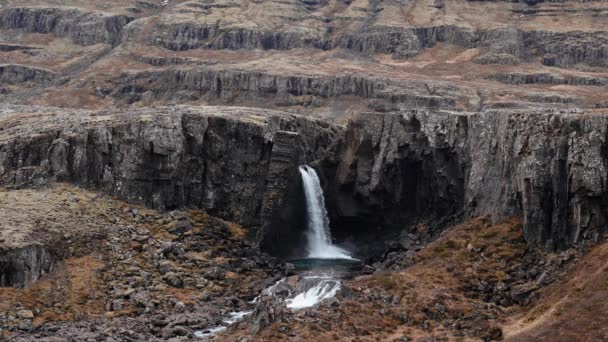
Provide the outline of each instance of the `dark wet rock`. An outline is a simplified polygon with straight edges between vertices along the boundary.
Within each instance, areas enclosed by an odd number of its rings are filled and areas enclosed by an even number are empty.
[[[602,208],[608,201],[605,195],[603,165],[600,161],[606,159],[603,151],[606,141],[608,123],[605,116],[562,115],[549,112],[486,111],[479,113],[412,111],[393,114],[364,114],[353,120],[338,145],[335,154],[325,159],[323,166],[327,187],[328,204],[335,233],[353,236],[371,249],[375,246],[368,241],[377,241],[378,229],[386,239],[396,239],[405,222],[419,222],[422,217],[435,222],[434,227],[438,230],[452,217],[490,215],[495,222],[516,215],[523,215],[525,237],[530,245],[546,248],[566,248],[586,239],[593,239],[604,232],[608,218]]]
[[[273,296],[264,295],[260,297],[255,309],[249,319],[249,323],[250,325],[249,330],[252,335],[256,334],[261,330],[273,323],[282,320],[287,310],[283,305],[282,302],[278,302]]]
[[[419,247],[418,241],[418,237],[414,234],[408,233],[407,231],[403,231],[400,238],[399,243],[403,249],[407,250],[414,249]]]
[[[361,270],[362,274],[373,274],[376,270],[373,266],[369,265],[364,265]]]
[[[33,136],[19,135],[0,143],[0,185],[25,185],[52,180],[66,181],[107,191],[128,199],[139,201],[160,209],[189,206],[204,208],[210,213],[253,228],[250,234],[260,240],[272,231],[285,228],[277,226],[268,227],[268,218],[282,211],[289,211],[287,205],[293,206],[300,201],[286,201],[287,197],[296,198],[297,193],[287,193],[287,185],[295,183],[288,178],[273,176],[278,167],[289,172],[280,174],[297,178],[297,166],[321,157],[340,129],[322,121],[280,112],[255,109],[230,109],[215,107],[199,108],[185,107],[167,108],[154,111],[129,112],[128,119],[102,123],[88,111],[68,116],[81,123],[73,127],[69,125],[47,130],[41,120],[32,131]],[[169,245],[163,245],[163,253],[177,253]],[[153,119],[138,119],[139,115],[152,115]],[[27,163],[18,163],[27,155]]]
[[[4,248],[0,245],[0,286],[5,287],[15,286],[16,287],[28,287],[43,275],[52,271],[55,265],[61,258],[59,253],[49,251],[47,248],[41,245],[32,245],[30,246],[11,248]]]
[[[294,264],[290,263],[285,263],[284,266],[285,274],[286,276],[290,276],[296,274],[296,267]]]

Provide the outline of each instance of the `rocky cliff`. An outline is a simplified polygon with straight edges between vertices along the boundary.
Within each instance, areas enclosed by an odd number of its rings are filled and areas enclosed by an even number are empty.
[[[0,147],[0,179],[3,186],[23,186],[41,184],[51,181],[69,182],[102,190],[132,201],[141,202],[161,210],[188,207],[204,208],[209,212],[250,227],[262,227],[271,231],[270,219],[283,209],[289,187],[297,176],[297,166],[321,157],[338,132],[337,128],[324,122],[283,113],[253,109],[208,107],[204,108],[179,107],[127,112],[94,112],[72,111],[61,114],[47,108],[40,113],[17,110],[1,118],[4,127]],[[271,232],[251,230],[261,239]]]
[[[459,214],[474,216],[490,214],[497,221],[513,216],[523,216],[525,237],[529,244],[545,248],[566,248],[585,239],[596,240],[605,233],[606,211],[606,161],[608,119],[606,115],[579,115],[502,111],[489,111],[474,113],[413,111],[387,114],[362,114],[349,125],[334,154],[323,163],[332,196],[336,219],[347,222],[359,220],[382,227],[390,233],[390,227],[401,229],[408,223],[412,226],[427,219],[439,219]]]
[[[597,240],[604,232],[605,175],[607,122],[605,113],[590,115],[520,111],[453,112],[424,110],[379,114],[363,113],[353,118],[345,131],[321,121],[273,111],[224,107],[184,107],[108,112],[72,111],[64,115],[52,116],[48,110],[26,107],[11,110],[2,120],[5,126],[0,149],[0,178],[4,186],[24,186],[56,181],[66,181],[103,190],[160,209],[195,207],[257,229],[250,236],[264,248],[277,254],[294,253],[301,247],[304,218],[297,165],[314,162],[322,173],[335,233],[340,239],[364,239],[380,231],[384,232],[378,243],[393,239],[404,228],[411,230],[418,223],[431,223],[435,233],[445,224],[461,218],[490,214],[497,222],[513,216],[522,216],[526,240],[532,245],[551,249],[568,247],[587,239]],[[375,247],[362,253],[373,253]]]
[[[97,109],[107,106],[134,107],[174,104],[248,106],[284,110],[300,114],[337,118],[343,123],[351,113],[369,111],[382,112],[420,108],[472,111],[494,108],[604,108],[608,105],[601,95],[607,79],[608,42],[607,9],[603,1],[573,2],[442,1],[428,0],[402,1],[201,1],[114,0],[94,3],[73,0],[57,1],[3,0],[0,12],[0,63],[12,67],[10,81],[0,91],[3,102]],[[28,82],[34,72],[45,82]]]
[[[263,228],[255,239],[270,249],[280,241],[297,241],[302,227],[282,230],[290,217],[303,218],[296,200],[300,191],[294,165],[315,160],[325,175],[333,218],[338,227],[350,227],[358,238],[384,227],[400,227],[427,219],[451,221],[455,216],[492,213],[496,219],[522,214],[527,238],[532,245],[562,248],[596,232],[603,223],[601,173],[591,173],[597,148],[592,139],[603,134],[595,120],[603,120],[602,108],[606,108],[608,7],[604,1],[440,1],[434,0],[388,1],[199,1],[112,0],[103,2],[0,0],[0,100],[13,106],[51,106],[57,117],[43,116],[41,125],[26,115],[39,133],[10,138],[17,131],[5,128],[0,167],[3,184],[28,184],[55,179],[100,189],[159,208],[200,207],[227,219]],[[13,108],[7,105],[5,123],[24,127]],[[211,105],[254,107],[261,109],[212,109],[221,116],[196,107]],[[342,136],[328,156],[326,152],[337,136]],[[350,122],[344,136],[336,126]],[[330,124],[303,116],[329,118]],[[188,104],[174,109],[158,106]],[[277,114],[276,109],[301,115]],[[89,108],[90,113],[69,108]],[[298,249],[294,243],[284,249]]]
[[[83,11],[76,8],[48,8],[26,7],[17,7],[15,8],[8,8],[0,10],[0,27],[6,29],[18,29],[32,33],[40,33],[44,34],[51,33],[61,37],[67,37],[77,44],[86,45],[90,45],[99,43],[112,44],[116,43],[122,28],[135,18],[124,15],[112,15]]]

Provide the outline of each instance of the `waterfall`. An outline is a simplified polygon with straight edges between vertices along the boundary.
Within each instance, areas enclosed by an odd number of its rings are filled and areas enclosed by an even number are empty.
[[[315,170],[308,166],[300,166],[299,168],[302,178],[306,201],[307,215],[307,225],[308,257],[322,259],[352,259],[348,252],[332,244],[331,239],[328,214],[325,205],[323,193],[318,176]]]

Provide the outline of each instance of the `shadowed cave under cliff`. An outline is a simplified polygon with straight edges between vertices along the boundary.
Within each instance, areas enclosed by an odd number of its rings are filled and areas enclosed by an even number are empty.
[[[421,159],[421,155],[407,153],[406,157],[385,170],[382,176],[384,186],[366,195],[359,192],[353,180],[342,184],[336,180],[336,166],[327,160],[315,165],[321,181],[329,217],[332,237],[335,244],[350,251],[354,257],[364,260],[374,260],[380,258],[386,252],[399,247],[399,239],[404,232],[422,234],[425,239],[436,234],[448,224],[456,221],[463,208],[464,198],[464,183],[458,163],[453,154],[439,152]],[[296,171],[291,177],[282,208],[278,210],[265,232],[260,245],[262,250],[282,258],[300,258],[306,255],[306,247],[307,214],[301,176]],[[417,232],[417,225],[424,223],[428,230]]]

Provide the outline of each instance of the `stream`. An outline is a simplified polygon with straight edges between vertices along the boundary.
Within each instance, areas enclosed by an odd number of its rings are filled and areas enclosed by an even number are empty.
[[[293,310],[299,310],[312,307],[325,300],[333,298],[341,289],[343,280],[351,278],[359,273],[363,264],[357,259],[353,258],[348,251],[332,243],[329,217],[326,209],[323,191],[316,171],[311,166],[302,166],[298,168],[302,178],[306,202],[307,220],[307,258],[288,260],[291,264],[295,265],[297,275],[283,278],[264,290],[250,303],[257,304],[260,296],[270,296],[284,303],[287,308]],[[225,330],[230,326],[241,321],[252,314],[254,310],[235,312],[229,313],[222,321],[222,325],[193,333],[198,338],[207,338]]]

